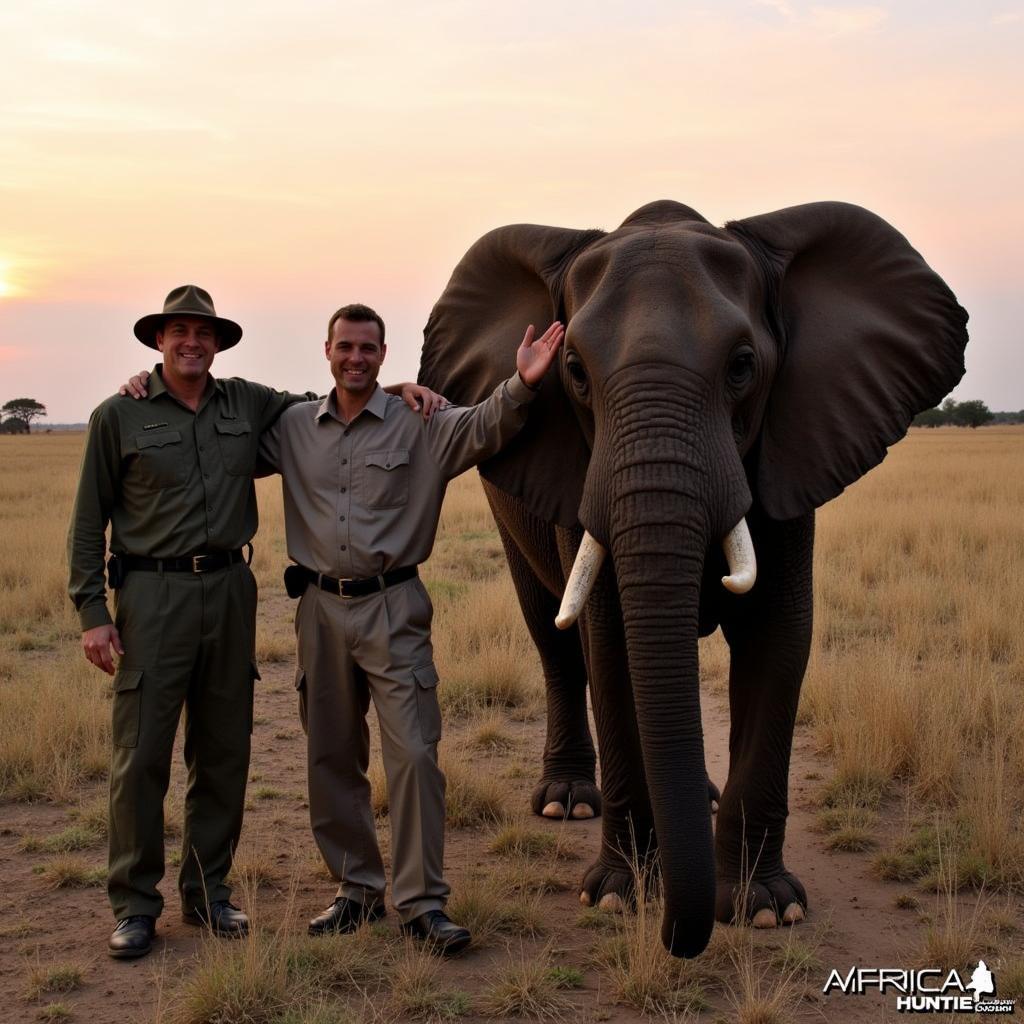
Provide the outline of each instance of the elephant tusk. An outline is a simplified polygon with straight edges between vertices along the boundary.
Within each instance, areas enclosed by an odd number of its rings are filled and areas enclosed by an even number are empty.
[[[560,629],[566,629],[577,620],[593,588],[598,574],[607,552],[589,533],[585,532],[566,586],[561,605],[554,624]]]
[[[756,578],[756,558],[750,534],[744,518],[742,518],[723,540],[723,547],[730,571],[730,575],[722,577],[722,582],[726,589],[735,594],[747,593],[754,585]]]

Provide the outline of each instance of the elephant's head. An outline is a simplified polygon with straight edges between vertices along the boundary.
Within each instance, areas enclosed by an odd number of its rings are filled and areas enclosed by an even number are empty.
[[[524,431],[481,471],[494,485],[520,498],[541,517],[566,527],[580,523],[610,555],[622,607],[631,679],[662,865],[666,902],[663,940],[676,955],[697,955],[705,946],[713,924],[715,883],[698,692],[698,609],[705,554],[730,533],[755,501],[773,519],[794,519],[829,500],[881,460],[918,412],[940,401],[962,376],[966,316],[947,287],[897,230],[859,207],[829,202],[804,205],[715,228],[690,208],[664,200],[642,207],[613,232],[518,225],[493,230],[474,245],[456,268],[426,327],[420,379],[460,403],[480,402],[509,372],[524,325],[562,318],[568,328],[560,360],[544,380]]]

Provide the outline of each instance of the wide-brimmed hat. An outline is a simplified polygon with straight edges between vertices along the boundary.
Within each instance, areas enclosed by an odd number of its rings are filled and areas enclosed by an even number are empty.
[[[243,333],[240,325],[228,319],[217,316],[212,299],[208,292],[194,285],[184,285],[174,289],[167,295],[162,312],[144,316],[134,325],[134,332],[137,338],[151,348],[156,348],[156,335],[167,319],[176,316],[189,316],[207,318],[215,323],[218,339],[218,347],[221,352],[237,344]]]

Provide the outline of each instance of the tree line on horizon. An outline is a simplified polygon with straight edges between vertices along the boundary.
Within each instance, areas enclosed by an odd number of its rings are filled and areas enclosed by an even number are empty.
[[[948,397],[942,404],[917,415],[912,422],[913,426],[927,427],[950,426],[963,426],[974,428],[987,424],[1024,424],[1024,409],[1014,412],[992,412],[982,400],[969,400],[958,402]],[[46,416],[47,411],[44,405],[31,398],[18,398],[7,401],[0,409],[0,433],[13,434],[25,434],[30,432],[32,420]]]
[[[1024,410],[1013,412],[993,412],[983,401],[974,399],[958,402],[949,397],[939,406],[923,411],[914,418],[911,425],[920,427],[963,426],[974,428],[988,424],[1024,424]]]

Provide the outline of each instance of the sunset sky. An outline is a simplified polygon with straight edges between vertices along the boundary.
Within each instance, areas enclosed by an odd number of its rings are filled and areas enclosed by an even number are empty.
[[[479,3],[239,2],[235,3],[36,2],[0,8],[0,402],[25,395],[45,403],[54,422],[80,421],[130,373],[154,362],[130,331],[138,316],[159,310],[170,287],[192,281],[211,290],[219,312],[242,323],[246,336],[213,370],[293,389],[326,390],[331,381],[320,347],[328,314],[347,301],[369,302],[388,320],[390,344],[383,379],[415,378],[423,322],[459,257],[484,230],[515,221],[612,229],[635,208],[657,197],[678,199],[717,223],[806,201],[836,198],[865,205],[894,223],[947,281],[971,315],[968,372],[954,397],[984,399],[993,409],[1024,409],[1024,244],[1024,13],[1019,3],[1003,2],[841,4],[778,0]]]

